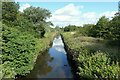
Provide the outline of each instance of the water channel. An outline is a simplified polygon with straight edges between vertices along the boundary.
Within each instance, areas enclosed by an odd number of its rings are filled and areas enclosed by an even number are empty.
[[[50,48],[48,52],[44,53],[44,54],[39,56],[37,60],[33,70],[32,69],[31,73],[26,76],[26,78],[38,78],[36,79],[43,78],[73,78],[73,75],[71,71],[71,68],[68,62],[66,53],[64,49],[64,45],[62,40],[61,37],[62,36],[59,36],[54,39],[52,47]]]

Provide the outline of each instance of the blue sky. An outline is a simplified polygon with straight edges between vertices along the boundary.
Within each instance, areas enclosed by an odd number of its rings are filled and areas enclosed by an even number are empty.
[[[118,2],[19,2],[20,6],[20,9],[19,9],[21,12],[28,7],[33,6],[33,7],[37,7],[49,9],[52,14],[51,13],[52,17],[47,21],[51,21],[56,25],[54,26],[58,25],[62,27],[68,25],[68,24],[75,25],[79,25],[77,26],[81,25],[91,23],[95,24],[100,17],[104,15],[108,18],[110,18],[114,16],[114,13],[116,13],[118,9]]]

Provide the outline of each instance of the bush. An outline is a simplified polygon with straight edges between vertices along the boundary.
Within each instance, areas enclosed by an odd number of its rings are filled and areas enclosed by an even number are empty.
[[[31,35],[26,32],[21,32],[17,29],[16,28],[8,27],[5,25],[3,25],[2,34],[3,34],[2,37],[3,38],[2,43],[2,52],[3,56],[2,60],[3,60],[2,64],[3,64],[9,61],[10,64],[7,66],[11,66],[9,67],[14,68],[14,71],[19,75],[25,75],[30,72],[30,70],[34,69],[33,68],[34,62],[36,58],[38,52],[36,46],[35,38]]]
[[[77,72],[78,74],[84,78],[102,78],[100,79],[105,78],[118,78],[120,77],[119,74],[120,67],[119,66],[119,62],[115,61],[117,62],[112,61],[111,58],[107,58],[109,57],[105,54],[100,52],[95,52],[94,54],[89,52],[89,50],[83,50],[81,49],[79,53],[79,56],[76,61],[77,61],[79,65],[78,70],[79,68],[79,72]]]

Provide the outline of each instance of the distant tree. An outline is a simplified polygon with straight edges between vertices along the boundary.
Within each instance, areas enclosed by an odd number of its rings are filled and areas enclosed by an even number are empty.
[[[108,33],[108,27],[109,19],[104,16],[102,16],[99,20],[95,26],[94,25],[92,29],[93,35],[93,37],[104,37],[105,39],[105,34]]]
[[[64,28],[62,27],[59,29],[62,31],[64,31]]]
[[[56,31],[59,31],[60,29],[59,25],[58,27],[57,25],[55,28]]]
[[[78,29],[78,33],[84,36],[92,36],[92,30],[91,30],[94,25],[95,24],[84,24],[82,28],[81,26],[76,29]]]
[[[92,36],[92,30],[91,29],[93,28],[94,24],[85,24],[83,27],[83,34],[87,36]]]
[[[70,30],[68,26],[67,25],[64,29],[65,32],[71,31]]]
[[[64,31],[69,32],[70,31],[74,31],[78,28],[74,25],[67,25],[69,26],[65,26]]]

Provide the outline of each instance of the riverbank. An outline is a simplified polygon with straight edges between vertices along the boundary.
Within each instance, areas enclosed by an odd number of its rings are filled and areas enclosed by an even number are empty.
[[[34,79],[32,78],[37,79],[48,79],[46,78],[50,79],[48,78],[52,79],[59,78],[57,79],[61,78],[59,79],[67,78],[71,78],[71,80],[73,80],[73,75],[71,71],[71,67],[70,67],[68,62],[66,53],[64,49],[64,45],[62,41],[61,36],[56,36],[53,41],[53,45],[49,48],[50,49],[45,51],[47,52],[45,52],[37,58],[36,63],[33,70],[29,73],[31,74],[29,74],[19,80]]]
[[[114,47],[109,45],[105,45],[109,42],[108,41],[103,39],[90,37],[80,36],[74,36],[76,35],[69,33],[71,32],[65,32],[67,33],[62,33],[62,36],[66,51],[67,51],[68,58],[72,61],[72,65],[71,66],[76,70],[74,70],[76,74],[78,79],[83,78],[81,79],[88,78],[102,78],[100,79],[105,78],[120,78],[120,58],[119,51],[118,47],[114,46]]]
[[[39,39],[37,38],[33,39],[33,41],[31,39],[31,42],[35,41],[32,44],[33,46],[30,45],[31,49],[30,48],[29,52],[27,52],[26,54],[25,49],[27,50],[29,43],[27,44],[26,45],[25,44],[25,41],[24,44],[21,45],[23,45],[24,49],[23,47],[24,51],[24,55],[22,52],[22,54],[19,53],[18,55],[15,56],[17,57],[19,54],[22,56],[19,57],[21,58],[15,58],[12,60],[14,60],[13,62],[9,61],[4,62],[4,64],[0,65],[0,71],[1,69],[0,74],[0,79],[13,78],[17,78],[19,76],[25,76],[25,75],[30,73],[30,72],[34,67],[36,60],[39,54],[40,56],[42,52],[43,52],[50,47],[50,45],[52,42],[54,38],[57,34],[58,33],[53,32],[51,33],[46,33],[43,38],[39,38]],[[22,70],[18,72],[15,72],[19,70]],[[21,66],[20,68],[17,66]],[[16,46],[19,47],[19,46],[20,45]],[[27,47],[24,47],[24,45],[25,45],[25,46]],[[15,62],[16,60],[17,64]],[[24,64],[21,63],[25,62],[24,63]],[[16,74],[18,73],[20,73],[20,74]],[[22,73],[19,72],[24,72]],[[24,75],[19,75],[22,74]],[[27,40],[26,42],[28,42]],[[21,47],[20,49],[22,49]],[[11,56],[12,58],[12,55]]]

